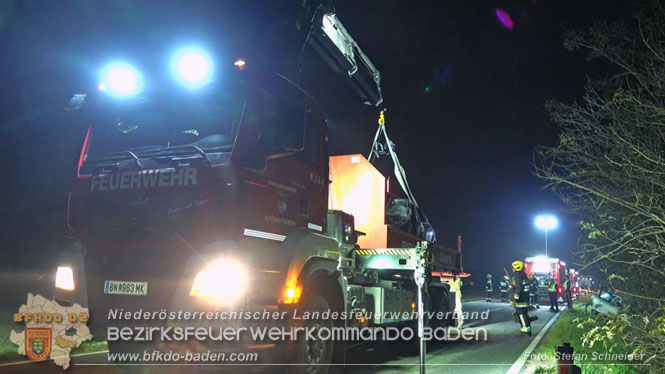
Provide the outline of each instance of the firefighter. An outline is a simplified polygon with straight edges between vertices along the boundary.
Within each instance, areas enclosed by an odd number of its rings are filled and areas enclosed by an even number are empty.
[[[513,289],[513,299],[512,303],[515,308],[515,313],[519,320],[521,326],[520,331],[531,336],[530,316],[528,315],[529,305],[529,298],[530,282],[524,270],[524,263],[521,261],[516,261],[512,263],[512,267],[515,274],[512,287]]]
[[[508,276],[509,275],[504,275],[504,276],[500,282],[500,284],[501,302],[507,302],[508,300],[508,295],[510,280]]]
[[[565,300],[567,304],[568,308],[572,309],[572,283],[569,275],[566,275],[566,279],[563,286],[564,296]]]
[[[490,302],[492,301],[491,299],[493,288],[492,280],[492,276],[491,274],[487,274],[487,280],[485,289],[486,291],[486,302]]]
[[[463,284],[462,279],[458,276],[455,275],[453,281],[449,281],[450,287],[450,292],[455,292],[455,307],[454,311],[453,316],[456,320],[456,327],[460,329],[463,327],[464,320],[463,317],[461,294],[461,288]]]
[[[538,281],[535,277],[533,273],[531,273],[528,278],[529,278],[530,285],[529,292],[530,300],[530,304],[535,308],[540,308],[539,304],[538,285]]]
[[[554,311],[558,312],[559,311],[558,304],[557,285],[556,281],[552,278],[550,277],[547,282],[549,300],[550,302],[550,311]]]

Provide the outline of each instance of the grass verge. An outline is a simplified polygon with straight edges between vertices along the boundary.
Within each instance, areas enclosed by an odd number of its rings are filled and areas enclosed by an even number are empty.
[[[632,351],[620,343],[611,350],[606,349],[600,342],[592,347],[583,346],[583,335],[594,327],[596,323],[589,323],[580,327],[581,322],[592,316],[585,313],[584,308],[581,304],[575,304],[573,310],[565,310],[558,320],[547,333],[530,357],[538,357],[529,361],[528,366],[535,367],[534,374],[557,374],[555,355],[555,347],[565,342],[570,343],[576,356],[574,364],[581,368],[583,374],[603,374],[607,373],[618,374],[633,374],[640,373],[635,366],[630,366],[636,361],[625,361],[613,359],[603,359],[606,354],[627,354]]]

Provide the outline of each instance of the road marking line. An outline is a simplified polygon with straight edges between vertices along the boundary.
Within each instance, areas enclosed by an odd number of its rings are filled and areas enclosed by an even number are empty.
[[[538,344],[545,334],[566,308],[567,307],[563,306],[558,313],[549,320],[547,324],[543,327],[539,333],[527,347],[520,355],[515,363],[511,367],[506,374],[518,374],[523,367],[526,361],[526,356],[531,353],[536,346]]]
[[[33,363],[37,363],[36,361],[28,360],[24,361],[20,361],[0,364],[0,367],[14,366],[17,365]],[[78,357],[99,354],[106,353],[110,352],[107,350],[103,350],[105,351],[100,351],[81,353],[68,356],[71,357]],[[59,356],[57,357],[50,357],[46,360],[53,360],[59,358],[65,358],[65,356]]]

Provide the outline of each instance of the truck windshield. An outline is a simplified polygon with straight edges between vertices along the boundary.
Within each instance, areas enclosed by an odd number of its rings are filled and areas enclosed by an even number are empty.
[[[194,95],[162,95],[150,98],[140,98],[135,100],[107,101],[100,104],[93,117],[93,127],[89,144],[87,161],[94,161],[98,159],[121,158],[132,157],[130,152],[140,157],[161,156],[187,149],[198,152],[231,152],[241,113],[242,101],[235,95],[228,93],[207,93]]]

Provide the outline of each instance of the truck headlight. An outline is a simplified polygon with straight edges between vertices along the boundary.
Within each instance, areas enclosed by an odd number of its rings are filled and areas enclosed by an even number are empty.
[[[245,267],[240,263],[234,260],[222,259],[209,264],[206,268],[198,273],[194,281],[190,294],[192,296],[198,296],[216,304],[227,305],[232,305],[246,292],[249,281],[249,276]]]
[[[72,268],[71,267],[65,266],[59,266],[56,273],[55,287],[58,288],[70,291],[74,291],[75,287]]]

